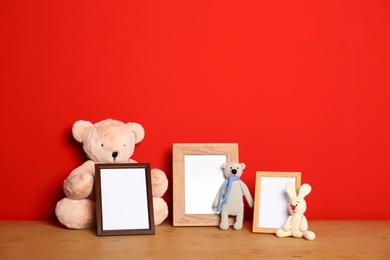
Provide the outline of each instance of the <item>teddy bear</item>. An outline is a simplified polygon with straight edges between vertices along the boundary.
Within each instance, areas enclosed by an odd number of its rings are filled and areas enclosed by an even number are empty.
[[[70,173],[64,181],[63,186],[65,197],[58,202],[55,208],[55,214],[60,223],[71,229],[79,229],[92,228],[96,226],[94,181],[95,171],[95,163],[138,163],[131,158],[135,149],[135,145],[139,143],[144,139],[145,133],[143,126],[138,123],[132,122],[126,123],[116,120],[110,119],[106,119],[94,124],[88,121],[80,120],[74,123],[72,129],[72,134],[75,139],[82,144],[83,149],[89,159]],[[155,226],[160,224],[168,217],[168,205],[162,197],[168,188],[168,180],[164,172],[158,169],[152,169],[151,172],[154,218]]]
[[[290,215],[287,219],[283,227],[276,230],[276,237],[288,237],[290,236],[298,238],[304,237],[308,240],[315,240],[315,233],[308,230],[308,222],[304,214],[306,210],[307,206],[306,202],[304,198],[306,196],[310,193],[312,189],[309,184],[304,184],[300,187],[298,195],[297,195],[294,182],[288,182],[286,186],[286,190],[290,198],[288,210]]]
[[[222,166],[224,176],[226,180],[222,185],[219,190],[214,200],[213,205],[221,215],[221,219],[219,227],[222,230],[226,230],[229,228],[228,217],[231,216],[236,216],[235,222],[233,225],[234,230],[241,230],[243,225],[244,213],[244,205],[242,196],[244,195],[248,203],[251,208],[253,207],[253,199],[248,188],[244,182],[240,179],[246,166],[244,163],[230,162],[232,163],[224,163]]]

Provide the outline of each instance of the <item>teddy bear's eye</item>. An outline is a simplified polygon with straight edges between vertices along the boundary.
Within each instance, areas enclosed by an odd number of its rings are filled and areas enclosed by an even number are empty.
[[[126,145],[127,144],[122,145],[125,147]]]
[[[101,144],[101,148],[102,147],[105,145]]]

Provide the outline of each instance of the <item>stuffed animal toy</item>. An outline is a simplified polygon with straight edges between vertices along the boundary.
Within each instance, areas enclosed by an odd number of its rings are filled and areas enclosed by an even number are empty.
[[[94,124],[88,121],[80,120],[74,123],[72,130],[73,137],[79,142],[83,144],[83,149],[89,160],[73,170],[65,180],[63,184],[64,193],[66,197],[58,202],[55,209],[55,213],[58,220],[65,226],[72,229],[79,229],[96,227],[95,205],[94,180],[95,172],[95,163],[137,163],[130,158],[134,154],[135,145],[143,140],[145,134],[144,129],[139,123],[124,123],[120,121],[111,119],[106,119]],[[168,181],[164,172],[158,169],[151,169],[152,190],[155,226],[160,224],[168,217],[168,209],[167,204],[162,197],[166,191],[168,186]]]
[[[223,183],[218,192],[214,200],[213,205],[221,215],[221,219],[219,227],[222,230],[227,230],[229,227],[228,216],[237,216],[233,227],[236,231],[242,229],[243,224],[244,212],[244,205],[242,196],[244,195],[250,207],[253,207],[253,199],[246,184],[242,181],[240,179],[246,166],[244,163],[224,163],[222,167],[224,175],[227,180]]]
[[[306,202],[304,199],[311,191],[312,187],[308,184],[303,184],[300,189],[298,195],[297,195],[294,182],[288,182],[286,186],[286,190],[290,198],[289,206],[288,210],[290,214],[282,228],[276,230],[276,236],[281,237],[288,237],[290,236],[299,238],[303,237],[309,240],[315,240],[315,233],[308,230],[308,222],[304,214],[306,210],[307,206]]]

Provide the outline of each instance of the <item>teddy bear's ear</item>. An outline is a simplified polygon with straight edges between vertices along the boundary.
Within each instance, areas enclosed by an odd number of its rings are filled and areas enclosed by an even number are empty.
[[[221,167],[222,169],[226,169],[225,168],[227,164],[228,163],[223,163]]]
[[[74,122],[72,129],[72,133],[74,137],[77,141],[81,143],[84,138],[84,137],[87,132],[93,125],[91,122],[82,120],[81,120]]]
[[[240,163],[240,164],[243,170],[244,168],[245,170],[246,166],[244,163]]]
[[[144,129],[140,124],[136,123],[131,123],[131,122],[126,124],[131,130],[135,135],[135,142],[136,144],[140,142],[144,139],[145,133]]]

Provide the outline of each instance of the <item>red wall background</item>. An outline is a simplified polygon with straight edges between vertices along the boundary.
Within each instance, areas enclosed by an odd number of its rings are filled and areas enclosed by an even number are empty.
[[[390,219],[390,212],[387,208],[390,178],[390,103],[390,2],[385,0],[359,1],[354,0],[300,1],[231,1],[227,0],[187,1],[15,1],[1,0],[0,5],[0,42],[1,128],[0,219],[54,219],[54,206],[62,196],[62,182],[71,171],[86,159],[71,135],[72,124],[79,119],[95,122],[107,118],[141,123],[146,128],[146,138],[137,147],[133,158],[164,170],[171,181],[171,143],[190,142],[239,142],[240,161],[247,164],[243,179],[254,194],[255,171],[302,171],[302,182],[310,183],[314,189],[308,198],[308,219]],[[165,197],[171,207],[172,191],[171,186]],[[251,219],[252,211],[246,208],[246,217]]]

